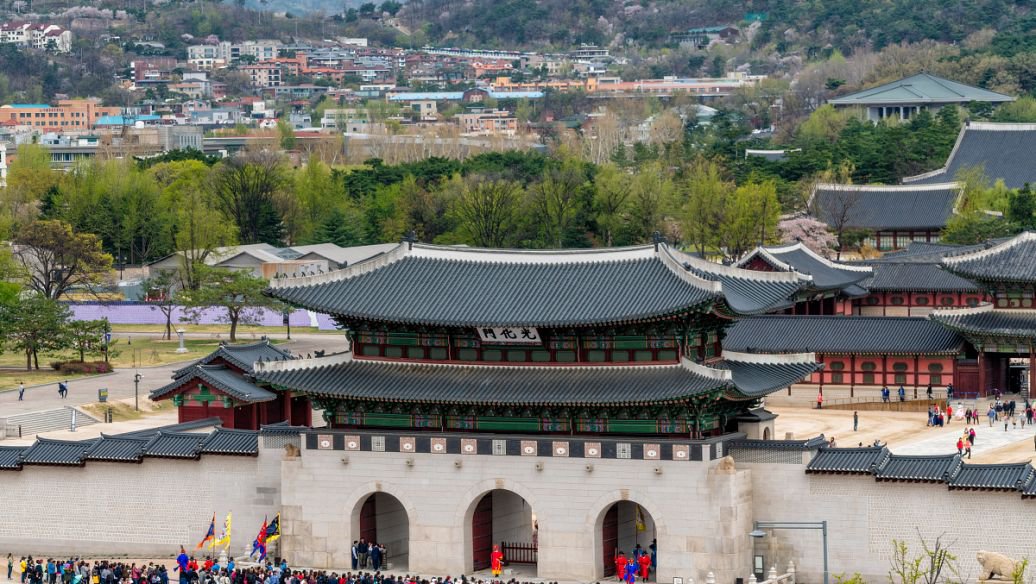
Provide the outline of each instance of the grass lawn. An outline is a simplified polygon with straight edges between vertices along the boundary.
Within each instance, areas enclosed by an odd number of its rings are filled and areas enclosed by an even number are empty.
[[[173,338],[176,338],[176,330],[181,329],[190,334],[208,333],[226,338],[229,336],[229,325],[223,324],[214,324],[198,325],[186,323],[177,323],[173,322]],[[257,339],[263,335],[286,335],[286,326],[250,326],[240,325],[238,329],[238,342],[245,342],[253,338]],[[165,334],[165,325],[146,324],[112,324],[113,333],[124,332]],[[339,331],[328,331],[307,327],[293,327],[291,332],[301,334],[343,334]]]
[[[116,401],[104,403],[94,403],[81,405],[82,409],[96,418],[103,419],[107,411],[111,408],[114,422],[134,420],[163,411],[173,409],[172,400],[163,400],[156,403],[143,398],[140,405],[142,410],[136,411],[130,401]]]
[[[117,333],[113,333],[114,341],[112,345],[113,356],[110,360],[114,367],[145,367],[198,359],[214,351],[218,346],[221,339],[216,337],[205,339],[186,339],[184,343],[188,353],[176,353],[179,344],[177,340],[167,341],[161,339],[160,334],[148,338],[134,337],[131,344],[126,337],[119,337]],[[67,352],[60,355],[39,355],[40,368],[39,375],[54,374],[51,378],[39,382],[53,381],[67,376],[55,372],[50,366],[51,362],[60,360],[66,361],[79,359],[77,355]],[[24,354],[8,352],[0,355],[0,367],[24,367]],[[252,341],[251,335],[240,334],[238,339],[240,343]],[[99,360],[97,355],[88,355],[87,360]],[[276,343],[283,341],[272,339]],[[12,382],[17,385],[17,378]]]
[[[13,369],[0,369],[0,391],[4,391],[15,390],[20,381],[24,382],[26,386],[48,383],[59,381],[66,379],[74,379],[83,375],[77,375],[63,374],[55,371],[49,367],[36,371],[29,371]],[[23,366],[23,363],[18,363]]]

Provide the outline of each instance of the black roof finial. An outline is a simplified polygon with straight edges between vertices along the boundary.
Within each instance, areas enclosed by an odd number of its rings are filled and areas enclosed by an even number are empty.
[[[662,232],[655,230],[652,235],[652,239],[654,244],[654,248],[656,252],[659,250],[660,244],[666,243],[666,238],[660,233]]]
[[[408,245],[408,250],[412,250],[414,244],[417,240],[416,232],[412,229],[405,234],[401,242],[406,242]]]

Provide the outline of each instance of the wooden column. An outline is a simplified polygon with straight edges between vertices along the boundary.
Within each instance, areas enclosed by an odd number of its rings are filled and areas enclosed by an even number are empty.
[[[1027,394],[1028,398],[1033,396],[1033,391],[1036,386],[1036,346],[1030,344],[1029,361],[1029,381]]]
[[[882,387],[887,386],[887,375],[888,371],[887,366],[887,355],[882,355],[882,368],[881,372],[882,378]],[[891,402],[891,396],[890,399]]]
[[[850,357],[850,397],[853,398],[854,396],[854,392],[856,369],[856,355],[852,354]]]
[[[291,414],[291,400],[292,396],[291,391],[286,390],[283,392],[284,406],[284,412],[283,410],[284,420],[289,424],[287,425],[292,425]]]
[[[919,356],[915,354],[914,359],[914,399],[917,399],[918,395],[919,373]]]
[[[983,352],[980,351],[977,356],[977,361],[979,377],[979,386],[978,393],[984,397],[986,394],[986,365]]]

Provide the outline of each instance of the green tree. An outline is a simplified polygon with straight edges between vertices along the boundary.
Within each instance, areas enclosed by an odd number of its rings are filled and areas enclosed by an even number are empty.
[[[1006,217],[1021,229],[1026,230],[1033,229],[1036,225],[1036,196],[1031,189],[1027,182],[1023,188],[1010,195]]]
[[[580,162],[574,158],[566,157],[556,167],[548,169],[540,181],[531,188],[532,203],[545,238],[547,245],[557,248],[563,247],[565,236],[572,227],[577,216],[582,210],[582,192],[587,183],[585,174]]]
[[[452,201],[452,210],[458,220],[458,230],[465,235],[465,240],[475,246],[497,248],[506,246],[512,243],[518,221],[518,214],[524,194],[519,183],[503,179],[492,179],[481,177],[471,177],[467,179],[456,178],[452,180],[454,195]]]
[[[688,242],[703,256],[717,243],[717,236],[722,220],[726,200],[732,190],[733,185],[724,178],[721,167],[715,161],[699,158],[686,170],[681,189],[685,202],[683,219],[684,235]]]
[[[736,188],[726,202],[720,227],[718,232],[722,247],[726,248],[726,254],[731,257],[739,257],[758,245],[763,245],[774,240],[777,236],[777,225],[780,214],[780,207],[777,198],[775,182],[771,181],[759,183],[752,181]]]
[[[225,160],[215,167],[210,178],[210,183],[217,207],[236,225],[239,241],[243,244],[265,243],[280,245],[283,232],[283,226],[275,208],[275,201],[278,194],[287,184],[287,175],[283,158],[276,152],[264,151],[238,154]]]
[[[314,156],[311,156],[303,167],[296,172],[294,178],[294,189],[302,215],[301,224],[297,229],[297,238],[302,241],[313,240],[312,235],[315,229],[323,223],[338,204],[340,197],[340,190],[333,180],[329,168]]]
[[[283,118],[277,120],[277,130],[279,137],[280,149],[287,151],[291,151],[295,149],[296,145],[296,138],[294,130],[289,121]]]
[[[25,354],[27,370],[39,369],[39,354],[56,352],[69,348],[67,329],[71,317],[71,313],[68,307],[40,294],[28,294],[8,310],[5,318],[7,330],[6,338],[11,347]]]
[[[86,354],[101,354],[108,362],[108,354],[107,347],[104,342],[104,335],[110,332],[111,328],[107,318],[98,320],[71,320],[66,324],[65,331],[68,347],[78,353],[80,362],[84,362]]]
[[[630,220],[630,213],[633,185],[630,175],[613,164],[609,163],[599,166],[594,177],[593,209],[597,225],[602,237],[604,245],[610,247],[614,245],[616,234],[625,229]]]
[[[366,234],[363,214],[350,201],[332,210],[321,224],[315,229],[307,243],[332,243],[344,247],[363,245],[369,242]]]
[[[58,183],[59,174],[51,169],[51,153],[46,147],[36,144],[25,144],[18,147],[16,155],[9,165],[6,187],[0,191],[0,226],[6,235],[12,226],[16,229],[36,218],[38,211],[38,204],[46,192]]]
[[[279,302],[264,294],[269,282],[254,275],[249,271],[224,269],[198,265],[197,272],[200,280],[198,289],[181,291],[180,298],[184,304],[192,309],[193,317],[197,320],[201,309],[212,307],[221,308],[226,312],[221,319],[230,325],[230,342],[236,342],[237,327],[241,324],[257,324],[265,309],[280,311],[282,307]]]
[[[68,223],[55,220],[39,220],[24,226],[13,241],[19,246],[16,256],[27,274],[28,287],[49,299],[56,300],[62,297],[73,287],[82,287],[93,292],[109,273],[112,267],[112,256],[103,252],[100,239],[92,233],[75,233]]]
[[[633,179],[630,197],[630,219],[628,227],[631,232],[627,242],[647,241],[655,231],[664,231],[663,224],[667,215],[678,214],[678,209],[674,214],[675,196],[675,186],[672,178],[659,161],[653,161],[642,166]]]

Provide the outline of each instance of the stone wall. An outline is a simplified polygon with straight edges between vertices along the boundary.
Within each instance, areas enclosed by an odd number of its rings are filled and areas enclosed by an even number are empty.
[[[100,556],[163,557],[176,556],[181,545],[193,550],[215,512],[218,537],[226,512],[233,511],[232,552],[238,553],[253,539],[264,516],[274,517],[280,503],[280,450],[266,450],[258,457],[207,455],[198,460],[145,459],[140,463],[87,462],[84,467],[28,466],[17,472],[0,472],[2,519],[0,523],[0,549],[14,553]]]
[[[357,523],[349,521],[365,498],[375,491],[390,494],[402,502],[410,522],[409,569],[420,573],[457,575],[471,570],[471,525],[474,508],[483,495],[499,488],[524,498],[537,517],[539,552],[538,576],[555,580],[593,581],[603,574],[601,529],[605,512],[617,501],[630,501],[641,505],[647,524],[657,530],[660,582],[677,576],[702,581],[709,571],[715,572],[719,581],[730,582],[746,571],[750,560],[747,534],[751,529],[752,493],[749,472],[722,468],[723,462],[707,462],[561,458],[480,455],[474,456],[357,451],[305,450],[300,458],[283,461],[284,545],[288,557],[298,565],[341,568],[350,564],[348,543],[356,538]],[[650,536],[644,534],[642,545],[650,544]]]
[[[960,560],[963,576],[972,582],[979,576],[975,553],[982,549],[1001,552],[1013,558],[1033,557],[1032,541],[1036,541],[1036,524],[1028,518],[1036,517],[1036,501],[1022,499],[1018,492],[950,491],[945,484],[880,482],[869,476],[805,474],[803,465],[739,464],[752,470],[755,519],[763,521],[828,521],[830,565],[832,573],[861,573],[868,582],[887,582],[893,539],[905,540],[913,551],[920,551],[919,528],[930,544],[940,533]],[[754,551],[766,556],[766,566],[777,565],[779,572],[792,559],[807,582],[820,582],[822,572],[822,540],[819,531],[774,531],[767,537],[753,543]]]

